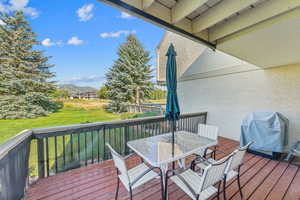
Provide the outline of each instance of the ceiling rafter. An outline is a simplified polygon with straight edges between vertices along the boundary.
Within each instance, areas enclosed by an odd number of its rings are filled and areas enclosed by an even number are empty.
[[[274,0],[270,1],[267,1],[261,4],[256,7],[240,13],[238,17],[233,18],[219,25],[212,27],[209,31],[209,37],[210,41],[216,41],[216,40],[237,32],[271,18],[292,10],[300,6],[300,1],[290,0]]]
[[[186,17],[197,9],[203,5],[208,1],[206,0],[179,0],[171,10],[172,22],[173,24],[177,23]]]
[[[195,19],[193,20],[192,25],[193,32],[196,33],[200,32],[214,25],[241,10],[251,6],[253,4],[261,0],[224,0],[219,3],[202,14]]]
[[[147,9],[148,8],[153,4],[155,0],[142,0],[142,6],[143,10]]]

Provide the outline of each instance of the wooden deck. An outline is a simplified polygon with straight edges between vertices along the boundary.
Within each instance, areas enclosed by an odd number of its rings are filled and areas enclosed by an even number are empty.
[[[116,173],[111,160],[100,164],[96,164],[73,170],[47,178],[40,180],[28,189],[26,197],[27,200],[73,200],[78,199],[89,200],[93,199],[102,200],[110,200],[114,198],[116,183]],[[300,169],[294,165],[283,162],[271,160],[255,155],[248,153],[245,158],[244,165],[241,170],[241,184],[245,199],[258,200],[277,200],[281,199],[288,200],[300,200]],[[161,199],[160,192],[160,186],[159,179],[152,181],[133,191],[134,199],[141,200],[156,200]],[[170,180],[169,189],[169,200],[182,200],[191,198],[186,195],[176,186]],[[219,139],[220,147],[228,153],[232,151],[238,146],[238,142],[236,142],[222,137]],[[227,184],[227,199],[240,199],[236,181],[232,181]],[[129,199],[128,193],[122,185],[119,194],[119,200]],[[127,161],[129,168],[137,164],[139,161],[137,157],[133,157]],[[222,152],[216,155],[219,158],[225,156]],[[211,199],[217,199],[215,197]]]

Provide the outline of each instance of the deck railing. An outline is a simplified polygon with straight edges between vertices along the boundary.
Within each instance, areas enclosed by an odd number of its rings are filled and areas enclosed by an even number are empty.
[[[143,104],[139,105],[135,104],[129,104],[125,107],[127,107],[127,111],[133,113],[141,113],[154,112],[160,114],[158,115],[163,115],[163,114],[165,111],[165,106],[161,104]]]
[[[28,178],[30,143],[37,143],[37,154],[38,178],[42,178],[72,169],[107,160],[111,158],[108,149],[106,149],[105,143],[109,143],[119,152],[125,156],[130,151],[126,145],[127,141],[170,132],[170,123],[162,116],[157,117],[152,117],[124,120],[107,122],[83,124],[67,126],[55,127],[29,130],[24,132],[0,146],[0,199],[6,200],[19,199],[24,195],[27,177]],[[177,121],[176,126],[177,130],[184,130],[197,133],[197,125],[200,123],[206,123],[207,112],[195,113],[181,115],[180,120]]]
[[[24,194],[28,176],[29,170],[29,161],[30,145],[32,138],[32,131],[26,130],[0,146],[0,200],[10,200],[21,199]]]

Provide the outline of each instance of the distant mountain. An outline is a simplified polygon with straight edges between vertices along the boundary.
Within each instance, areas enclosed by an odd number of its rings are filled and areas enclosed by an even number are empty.
[[[68,91],[73,94],[79,93],[90,92],[95,92],[98,91],[94,88],[92,87],[86,87],[78,86],[71,84],[65,84],[61,85],[58,85],[58,87],[60,90],[64,90]]]

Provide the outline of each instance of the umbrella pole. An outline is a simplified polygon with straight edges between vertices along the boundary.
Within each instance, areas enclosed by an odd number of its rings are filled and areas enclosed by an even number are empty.
[[[172,155],[174,158],[175,151],[175,147],[174,149],[175,143],[175,128],[176,130],[175,124],[175,120],[172,120]],[[174,170],[175,169],[175,162],[172,162],[172,169]],[[173,170],[173,174],[174,172]]]

